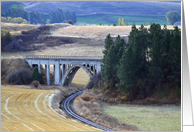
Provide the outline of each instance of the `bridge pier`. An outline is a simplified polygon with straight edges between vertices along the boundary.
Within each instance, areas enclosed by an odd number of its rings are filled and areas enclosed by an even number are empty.
[[[95,75],[95,65],[93,63],[93,75]]]
[[[58,61],[55,65],[55,85],[59,85],[60,76],[59,72],[60,74],[60,66]]]
[[[38,66],[38,70],[40,74],[41,72],[41,67],[39,66],[41,66],[39,62]]]
[[[45,67],[47,76],[47,84],[49,87],[50,83],[50,67],[48,63]]]

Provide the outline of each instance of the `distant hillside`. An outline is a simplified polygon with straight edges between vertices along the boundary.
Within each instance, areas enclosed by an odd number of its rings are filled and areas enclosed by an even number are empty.
[[[162,2],[150,1],[145,2],[143,1],[37,1],[35,2],[25,6],[24,9],[30,11],[36,11],[41,13],[48,14],[53,11],[54,11],[58,8],[63,9],[61,10],[66,11],[75,12],[77,16],[95,14],[108,14],[127,15],[135,15],[154,16],[164,16],[166,12],[167,12],[171,10],[175,10],[179,11],[180,14],[181,12],[181,3]]]
[[[1,1],[1,12],[8,10],[7,9],[19,6],[20,7],[24,7],[25,5],[19,2],[15,1]]]
[[[28,5],[34,3],[36,1],[19,1],[17,2],[21,3],[25,5]]]

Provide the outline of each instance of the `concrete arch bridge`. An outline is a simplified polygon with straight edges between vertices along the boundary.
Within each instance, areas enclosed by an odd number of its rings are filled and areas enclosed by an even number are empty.
[[[102,56],[56,56],[38,55],[33,55],[31,56],[27,56],[24,58],[32,68],[36,66],[38,66],[38,69],[41,74],[41,66],[42,64],[45,68],[47,79],[47,85],[49,85],[51,84],[50,79],[50,73],[54,75],[54,80],[53,84],[55,85],[66,86],[70,86],[73,79],[77,71],[81,68],[87,73],[90,78],[94,75],[101,71],[101,63]]]

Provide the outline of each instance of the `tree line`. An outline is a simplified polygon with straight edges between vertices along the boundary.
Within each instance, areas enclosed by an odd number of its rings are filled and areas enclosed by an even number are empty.
[[[106,36],[105,43],[105,50],[103,50],[102,68],[101,71],[102,78],[108,88],[117,88],[121,92],[128,92],[133,100],[139,96],[147,97],[151,95],[153,90],[157,91],[161,97],[165,95],[168,96],[170,89],[176,89],[176,93],[177,97],[180,97],[181,81],[181,32],[176,25],[173,30],[168,30],[165,24],[162,30],[159,24],[152,23],[149,29],[145,28],[142,24],[138,30],[134,24],[128,38],[127,44],[124,39],[119,36],[113,41],[110,34]]]
[[[24,19],[20,17],[14,17],[16,18],[9,17],[5,18],[7,17],[1,17],[1,22],[14,23],[23,24],[27,24],[27,20]]]
[[[70,12],[66,11],[68,12],[64,12],[60,9],[56,10],[58,11],[52,12],[49,14],[50,19],[50,23],[57,23],[66,22],[70,20],[74,21],[72,22],[75,23],[77,22],[75,13],[74,12]]]
[[[45,15],[42,13],[31,11],[33,12],[26,11],[22,8],[24,7],[13,7],[15,8],[11,8],[6,11],[2,12],[1,15],[3,17],[11,17],[13,18],[20,17],[26,20],[31,24],[46,24],[47,22],[46,15]],[[56,10],[58,11],[52,12],[49,14],[50,23],[60,23],[65,21],[72,20],[75,24],[76,22],[76,14],[73,12],[64,12],[60,9]]]

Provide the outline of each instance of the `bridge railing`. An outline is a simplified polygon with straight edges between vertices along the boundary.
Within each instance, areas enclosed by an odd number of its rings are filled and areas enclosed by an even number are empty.
[[[40,59],[38,58],[43,59],[101,59],[104,57],[102,56],[57,56],[43,55],[31,55],[24,57],[27,59]]]

